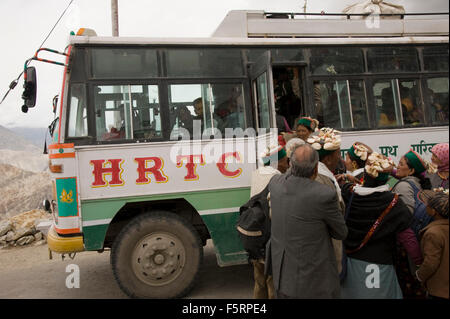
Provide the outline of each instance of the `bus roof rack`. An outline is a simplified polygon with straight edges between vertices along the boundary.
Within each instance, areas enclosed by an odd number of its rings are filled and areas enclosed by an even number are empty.
[[[406,17],[419,16],[436,16],[440,15],[444,16],[450,14],[447,12],[419,13],[390,13],[388,14],[384,13],[380,14],[360,13],[328,13],[324,12],[318,13],[307,13],[285,12],[264,12],[264,17],[268,19],[279,18],[295,19],[298,16],[306,17],[310,16],[333,17],[346,17],[348,20],[352,17],[359,17],[361,18],[370,16],[370,15],[383,17],[387,18],[388,17],[398,17],[402,19],[406,16]]]
[[[290,37],[308,38],[321,37],[398,37],[421,36],[449,36],[449,24],[448,13],[435,12],[431,13],[410,13],[382,14],[372,15],[370,19],[366,19],[369,15],[365,13],[358,14],[338,13],[304,13],[234,10],[229,12],[211,36],[216,37],[264,38],[273,37],[277,38]]]

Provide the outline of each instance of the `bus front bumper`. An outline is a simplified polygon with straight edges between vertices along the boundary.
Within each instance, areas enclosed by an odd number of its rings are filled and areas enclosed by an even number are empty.
[[[53,252],[58,253],[72,253],[84,251],[83,236],[65,237],[60,236],[55,230],[53,224],[48,232],[47,239],[48,248]]]

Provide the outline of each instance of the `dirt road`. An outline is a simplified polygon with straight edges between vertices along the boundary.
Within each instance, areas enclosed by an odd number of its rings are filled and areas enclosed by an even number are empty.
[[[49,261],[47,245],[35,247],[25,247],[0,250],[0,298],[32,298],[40,298],[44,299],[53,298],[71,299],[84,298],[90,299],[97,298],[120,299],[128,297],[119,289],[113,276],[109,260],[110,254],[108,250],[101,254],[94,252],[84,252],[76,255],[74,260],[67,258],[62,262],[59,254],[53,254],[53,259]],[[245,265],[225,267],[221,268],[217,264],[212,243],[209,239],[208,245],[204,247],[204,260],[198,282],[187,298],[192,299],[208,299],[212,298],[227,299],[239,299],[252,298],[253,274],[251,266]],[[80,288],[66,288],[66,279],[72,272],[66,272],[66,267],[71,264],[75,264],[79,267],[80,275]]]

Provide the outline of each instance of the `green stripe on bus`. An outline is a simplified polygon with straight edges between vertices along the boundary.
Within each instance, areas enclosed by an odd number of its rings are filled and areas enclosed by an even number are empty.
[[[84,244],[85,250],[98,250],[103,248],[104,241],[107,230],[109,226],[109,224],[102,224],[104,225],[99,225],[83,227],[83,232]]]
[[[197,211],[218,209],[234,207],[239,207],[246,203],[250,197],[250,188],[236,188],[232,189],[226,189],[206,191],[187,192],[181,193],[165,194],[141,196],[90,200],[81,200],[82,221],[89,221],[113,218],[118,211],[127,203],[145,202],[176,199],[184,199],[190,203]]]
[[[183,198],[187,201],[198,211],[210,210],[212,213],[201,216],[210,233],[212,239],[217,253],[218,264],[222,266],[247,263],[247,255],[243,248],[235,227],[239,213],[236,209],[248,201],[250,197],[250,188],[238,188],[236,189],[228,189],[156,195],[110,199],[104,200],[90,200],[82,201],[82,220],[85,222],[106,219],[112,219],[115,215],[126,203],[167,200]],[[104,240],[109,224],[101,224],[103,225],[83,226],[85,250],[97,250],[103,248]],[[235,208],[235,212],[218,213],[214,214],[214,209],[225,209],[228,208]]]
[[[244,264],[248,262],[248,256],[246,252],[243,248],[242,243],[239,237],[236,228],[236,223],[240,213],[236,212],[234,213],[203,215],[202,217],[209,231],[215,247],[217,260],[219,266],[226,266],[240,264]]]

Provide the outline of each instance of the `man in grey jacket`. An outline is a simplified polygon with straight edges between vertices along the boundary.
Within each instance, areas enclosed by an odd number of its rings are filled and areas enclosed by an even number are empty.
[[[331,238],[342,240],[348,235],[343,215],[338,211],[336,191],[314,180],[318,171],[318,153],[310,146],[306,144],[297,147],[291,156],[291,166],[290,173],[274,176],[269,183],[269,190],[271,194],[271,207],[272,211],[271,230],[271,237],[267,246],[266,261],[268,265],[268,271],[272,271],[274,285],[278,298],[339,298],[340,286],[336,260]]]

